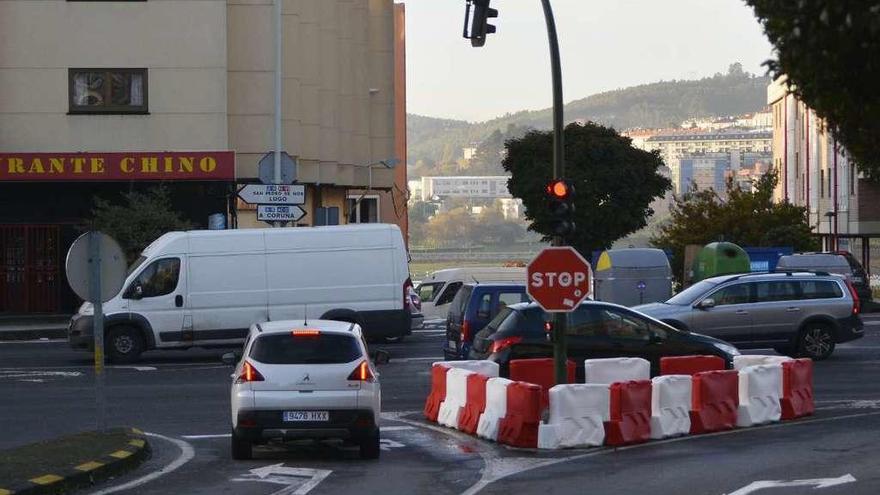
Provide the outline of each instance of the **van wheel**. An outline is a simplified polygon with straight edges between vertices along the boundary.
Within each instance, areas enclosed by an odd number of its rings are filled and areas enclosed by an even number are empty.
[[[238,437],[233,430],[231,437],[231,452],[233,460],[251,460],[253,456],[253,443]]]
[[[379,459],[381,450],[380,447],[380,437],[378,427],[374,433],[364,438],[359,445],[360,457],[363,459]]]
[[[145,348],[143,336],[140,331],[132,327],[126,326],[114,326],[109,331],[105,343],[107,355],[112,362],[125,364],[136,362]]]
[[[835,348],[834,337],[830,328],[826,325],[818,323],[813,323],[807,325],[801,334],[798,346],[798,355],[810,358],[816,361],[822,360],[827,358],[831,355]]]

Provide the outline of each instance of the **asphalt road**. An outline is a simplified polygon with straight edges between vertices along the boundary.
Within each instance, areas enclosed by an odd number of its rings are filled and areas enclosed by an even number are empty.
[[[506,448],[422,422],[419,415],[429,388],[429,362],[439,359],[444,335],[439,324],[429,325],[402,343],[379,346],[392,352],[392,362],[379,368],[383,387],[382,456],[379,461],[361,461],[354,450],[335,444],[304,444],[258,449],[256,459],[246,463],[229,459],[229,368],[218,361],[223,351],[198,350],[148,353],[137,366],[110,367],[105,375],[108,424],[137,426],[150,434],[155,455],[136,472],[98,486],[91,493],[181,494],[222,493],[260,494],[433,493],[566,493],[737,494],[758,493],[779,494],[814,492],[809,480],[826,479],[819,494],[880,493],[880,331],[880,318],[868,318],[866,338],[840,346],[831,359],[815,364],[816,415],[808,419],[722,433],[669,440],[616,449],[605,448],[543,452]],[[64,342],[0,343],[0,449],[95,427],[95,397],[90,355],[69,350]]]

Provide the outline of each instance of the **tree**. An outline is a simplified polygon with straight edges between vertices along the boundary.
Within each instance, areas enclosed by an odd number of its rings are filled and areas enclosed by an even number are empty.
[[[793,93],[815,111],[819,117],[826,119],[831,132],[840,141],[863,172],[873,180],[880,180],[880,155],[877,151],[876,141],[880,135],[880,59],[880,5],[875,1],[805,0],[746,0],[754,9],[770,41],[775,47],[778,58],[765,63],[774,76],[786,75]]]
[[[122,194],[121,203],[114,203],[98,197],[94,198],[92,212],[94,228],[108,234],[119,242],[129,261],[133,261],[148,244],[166,232],[193,229],[195,224],[182,218],[180,214],[171,208],[170,192],[166,187],[160,185],[144,191],[130,191]]]
[[[791,246],[797,251],[817,249],[817,239],[813,236],[808,222],[806,209],[787,202],[776,203],[773,199],[773,192],[778,180],[776,173],[771,171],[754,182],[752,191],[744,190],[727,181],[728,198],[724,200],[712,189],[688,192],[676,198],[670,210],[671,216],[659,229],[659,233],[651,238],[651,242],[655,247],[671,250],[673,255],[674,272],[678,278],[683,272],[685,246],[693,244],[700,245],[721,240],[751,247]]]
[[[642,151],[631,146],[631,140],[620,135],[613,129],[590,122],[585,125],[571,124],[564,129],[565,139],[566,178],[575,184],[575,213],[576,231],[569,239],[569,243],[589,258],[594,249],[606,249],[616,240],[644,227],[647,219],[653,212],[649,205],[671,187],[671,182],[657,171],[663,164],[658,152]],[[529,229],[542,234],[547,241],[551,236],[551,216],[545,202],[544,187],[552,177],[552,132],[530,131],[523,138],[506,141],[507,155],[502,164],[505,170],[512,174],[507,187],[513,195],[522,199],[526,210],[526,218],[532,222]]]
[[[409,209],[409,218],[412,223],[427,223],[431,217],[437,212],[438,207],[433,203],[421,201],[416,201]]]

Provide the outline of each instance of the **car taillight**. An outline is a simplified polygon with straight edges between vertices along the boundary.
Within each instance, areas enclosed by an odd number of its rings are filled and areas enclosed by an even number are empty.
[[[462,343],[469,342],[472,336],[471,335],[470,322],[466,319],[462,321],[460,334]]]
[[[251,363],[246,361],[242,369],[241,373],[236,380],[236,383],[255,382],[262,381],[266,380],[259,372]]]
[[[375,377],[370,369],[369,365],[367,361],[362,361],[354,370],[348,377],[347,379],[351,381],[356,381],[371,382],[375,381]]]
[[[522,337],[511,337],[507,338],[504,338],[493,342],[491,349],[492,354],[500,351],[519,343],[523,340]]]
[[[852,314],[857,316],[860,312],[860,299],[852,283],[847,279],[846,284],[851,294],[853,301]]]

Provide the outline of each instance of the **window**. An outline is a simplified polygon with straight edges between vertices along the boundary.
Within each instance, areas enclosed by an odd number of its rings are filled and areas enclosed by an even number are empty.
[[[584,308],[573,313],[572,322],[568,333],[572,335],[600,337],[608,337],[616,339],[647,340],[651,337],[648,322],[633,315],[608,308]]]
[[[260,335],[254,342],[249,355],[253,360],[267,364],[339,364],[352,362],[362,357],[361,350],[355,337],[350,335],[322,333],[317,336],[307,336],[295,337],[290,333]]]
[[[747,284],[740,283],[725,287],[713,293],[710,297],[714,299],[716,307],[717,306],[740,304],[749,303],[749,292]]]
[[[828,299],[839,298],[843,296],[842,290],[838,284],[830,281],[803,281],[799,283],[801,290],[801,299]]]
[[[499,305],[508,306],[513,304],[517,304],[524,301],[524,294],[519,292],[501,292],[498,297],[499,301]]]
[[[464,282],[454,282],[449,284],[448,284],[443,292],[436,301],[435,305],[442,305],[451,303],[456,294],[462,286]]]
[[[148,109],[147,100],[147,69],[69,69],[69,112],[90,114],[97,113],[121,114],[130,113],[147,113]]]
[[[180,268],[180,259],[176,258],[166,258],[155,261],[146,267],[137,277],[131,285],[133,291],[137,287],[141,287],[141,292],[140,297],[146,298],[162,296],[172,293],[176,288],[178,283]]]
[[[849,183],[850,195],[855,195],[855,182],[856,172],[854,163],[850,162],[849,165]]]
[[[422,302],[428,302],[432,301],[437,294],[436,291],[442,287],[443,283],[439,282],[440,283],[424,283],[419,285],[417,292]]]
[[[492,310],[491,305],[492,293],[488,293],[484,294],[480,297],[477,313],[477,317],[483,319],[489,318]]]
[[[348,223],[352,224],[357,223],[379,223],[379,198],[376,196],[368,196],[366,197],[351,197],[347,199]]]
[[[820,169],[820,186],[819,188],[820,198],[824,198],[825,182],[825,173],[824,169]]]
[[[315,210],[315,214],[313,222],[313,226],[339,225],[339,207],[317,207]]]
[[[797,294],[795,282],[785,281],[775,281],[773,282],[758,282],[754,283],[756,296],[756,302],[768,302],[789,301],[797,299]]]

